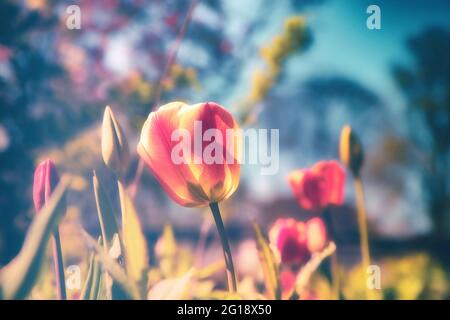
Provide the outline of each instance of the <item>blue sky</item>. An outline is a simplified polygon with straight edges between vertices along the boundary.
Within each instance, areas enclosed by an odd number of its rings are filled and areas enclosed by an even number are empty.
[[[313,33],[315,43],[305,54],[295,55],[288,60],[286,67],[286,78],[290,80],[305,80],[312,76],[329,75],[339,75],[357,81],[380,97],[396,115],[403,112],[404,101],[393,80],[389,68],[395,62],[410,63],[411,58],[405,45],[408,38],[421,32],[430,26],[442,26],[450,28],[450,1],[440,0],[431,1],[423,0],[390,0],[378,1],[356,0],[352,1],[342,0],[325,0],[323,4],[306,7],[303,13]],[[241,27],[247,22],[265,15],[265,22],[251,39],[245,39],[244,43],[250,43],[247,62],[244,67],[241,80],[243,84],[248,84],[250,75],[260,61],[254,57],[255,49],[267,44],[273,36],[280,32],[284,19],[295,14],[289,1],[239,0],[223,2],[227,17],[226,28],[231,38],[239,38],[242,34]],[[382,30],[369,30],[366,26],[367,15],[366,10],[370,4],[377,4],[381,10]],[[249,88],[245,85],[239,85],[235,94],[227,96],[230,102],[241,96]]]
[[[444,26],[450,29],[450,1],[428,1],[422,0],[404,1],[400,0],[372,1],[365,1],[359,0],[353,1],[329,0],[324,5],[311,7],[306,14],[314,35],[315,43],[305,55],[293,58],[290,62],[289,72],[294,76],[307,77],[318,73],[331,74],[335,73],[346,76],[359,82],[379,95],[394,112],[402,111],[403,101],[401,96],[392,80],[389,67],[395,62],[410,63],[411,59],[405,45],[406,39],[421,32],[430,26]],[[365,9],[371,4],[377,4],[381,10],[381,30],[369,30],[366,26],[366,20],[368,16]]]

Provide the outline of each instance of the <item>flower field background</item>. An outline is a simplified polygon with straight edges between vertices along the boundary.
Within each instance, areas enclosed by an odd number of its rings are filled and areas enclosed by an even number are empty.
[[[79,1],[81,29],[69,29],[66,24],[70,2],[45,0],[0,1],[0,299],[448,299],[450,295],[450,186],[449,160],[450,94],[450,4],[444,1],[412,0],[407,6],[399,1],[378,1],[382,14],[382,29],[370,30],[366,25],[368,1],[344,2],[336,0],[275,1],[253,0],[146,1],[136,0]],[[174,144],[168,138],[177,128],[193,133],[195,120],[204,123],[204,130],[277,129],[279,136],[278,169],[273,175],[261,175],[261,165],[234,162],[217,164],[193,163],[173,164],[170,157]],[[224,158],[235,148],[220,145]],[[259,150],[250,144],[250,153]]]

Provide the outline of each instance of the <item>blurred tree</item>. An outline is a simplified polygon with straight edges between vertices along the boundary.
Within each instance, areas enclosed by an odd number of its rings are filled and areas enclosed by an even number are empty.
[[[260,55],[265,64],[264,68],[254,70],[252,76],[252,80],[248,96],[245,97],[238,113],[238,118],[240,122],[248,125],[256,120],[258,111],[257,105],[266,99],[270,91],[279,79],[282,74],[285,62],[293,53],[302,53],[312,46],[312,34],[305,21],[304,17],[299,15],[290,17],[285,19],[284,24],[283,31],[274,37],[268,45],[264,46],[260,49]]]
[[[428,199],[429,208],[434,224],[436,235],[440,236],[449,235],[450,227],[450,191],[449,187],[450,181],[449,169],[450,141],[449,129],[450,121],[450,32],[441,28],[433,27],[410,39],[407,44],[413,58],[413,64],[408,66],[398,65],[393,66],[393,76],[406,97],[408,106],[407,114],[411,137],[415,144],[423,154],[426,160],[423,167],[423,181]]]
[[[260,113],[259,122],[270,128],[284,128],[280,133],[280,149],[285,150],[290,150],[296,154],[301,154],[305,157],[311,157],[310,161],[323,156],[335,157],[338,151],[339,133],[343,125],[350,123],[367,138],[379,133],[379,124],[388,121],[384,104],[375,93],[354,80],[337,75],[332,76],[314,76],[304,81],[294,83],[290,86],[286,85],[278,93],[276,89],[267,102],[270,107],[276,108],[278,112],[273,112],[272,108],[267,108]]]
[[[72,2],[51,0],[35,1],[0,1],[0,163],[0,265],[10,260],[20,248],[23,232],[26,228],[31,207],[31,187],[36,159],[54,149],[66,150],[63,146],[83,136],[83,131],[100,120],[105,104],[112,104],[114,108],[120,107],[137,128],[145,120],[155,100],[155,87],[162,85],[161,100],[189,99],[200,85],[198,78],[216,72],[210,65],[196,65],[197,59],[185,59],[194,55],[187,49],[185,57],[173,65],[163,82],[159,78],[167,58],[168,50],[176,37],[190,4],[191,0],[146,1],[134,0],[123,0],[102,2],[83,0],[79,2],[82,12],[82,30],[70,30],[65,27],[66,8]],[[220,66],[234,57],[220,25],[224,23],[220,0],[206,0],[201,2],[203,12],[211,13],[216,22],[215,29],[200,15],[196,16],[191,25],[193,34],[189,40],[188,48],[205,48],[217,69],[227,69]],[[93,166],[85,159],[93,159],[83,154],[87,148],[77,149],[82,160],[68,170],[72,173],[79,173],[81,167],[91,170]],[[67,152],[61,162],[67,162]]]
[[[44,126],[48,125],[48,122],[37,122],[29,109],[30,101],[37,101],[41,95],[50,93],[49,88],[42,79],[55,77],[60,73],[60,69],[43,55],[38,49],[28,42],[30,34],[34,32],[38,34],[44,30],[48,30],[56,22],[54,18],[41,15],[36,11],[24,11],[17,3],[10,1],[0,1],[0,49],[11,53],[0,60],[0,124],[4,129],[4,137],[8,142],[4,149],[0,150],[0,212],[0,265],[8,261],[21,245],[21,235],[19,231],[17,212],[26,212],[29,207],[30,201],[23,201],[24,192],[33,182],[33,168],[32,155],[36,145],[41,143],[47,131]]]

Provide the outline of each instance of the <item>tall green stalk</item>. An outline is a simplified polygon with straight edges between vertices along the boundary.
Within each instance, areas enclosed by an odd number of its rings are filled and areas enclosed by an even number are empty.
[[[212,202],[214,203],[210,203],[210,208],[215,221],[216,226],[219,234],[223,250],[226,267],[227,278],[229,291],[233,293],[237,291],[237,283],[236,278],[232,256],[228,240],[220,212],[219,207],[217,202]]]
[[[339,267],[337,253],[337,249],[330,257],[332,287],[333,299],[339,300],[340,296],[340,290]],[[336,244],[336,239],[335,232],[331,217],[330,208],[326,208],[323,214],[325,222],[327,226],[328,235],[330,240],[334,241]]]
[[[53,255],[55,274],[57,292],[57,296],[59,300],[65,300],[67,299],[65,283],[64,269],[64,265],[63,261],[61,244],[59,232],[57,226],[53,234],[52,238],[53,246]]]
[[[371,264],[370,252],[368,234],[367,226],[367,222],[364,191],[362,181],[360,175],[354,175],[354,184],[355,190],[357,211],[359,231],[360,235],[360,246],[362,261],[364,272],[366,272]],[[369,299],[375,299],[373,292],[366,285],[366,297]]]

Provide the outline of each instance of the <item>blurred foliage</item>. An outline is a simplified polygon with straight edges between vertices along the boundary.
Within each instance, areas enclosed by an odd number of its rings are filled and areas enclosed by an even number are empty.
[[[450,49],[450,34],[447,30],[434,27],[426,30],[408,40],[408,48],[413,58],[412,66],[405,66],[398,64],[393,67],[393,75],[406,97],[408,106],[407,115],[410,126],[410,134],[415,146],[422,154],[422,172],[424,187],[427,194],[429,210],[433,220],[436,233],[441,236],[450,234],[450,178],[449,173],[450,141],[449,137],[450,117],[450,57],[448,53]]]
[[[9,261],[19,249],[23,234],[29,218],[26,214],[32,205],[28,193],[32,180],[32,170],[41,154],[52,155],[57,165],[78,176],[78,192],[90,185],[84,177],[96,166],[98,150],[95,144],[97,134],[92,132],[91,125],[97,122],[104,106],[113,102],[113,108],[120,108],[128,114],[132,129],[138,128],[146,118],[156,100],[155,93],[160,81],[160,74],[166,61],[167,49],[176,36],[190,1],[147,2],[122,0],[103,3],[95,1],[82,1],[83,17],[81,30],[70,30],[65,27],[67,2],[48,0],[22,2],[8,0],[0,2],[0,163],[0,209],[3,213],[0,219],[0,266]],[[171,99],[175,91],[178,98],[182,94],[183,88],[200,89],[197,70],[192,66],[185,67],[178,63],[171,67],[161,86],[161,99]],[[139,31],[133,43],[128,43],[127,47],[136,58],[131,69],[124,72],[115,69],[117,63],[112,65],[109,53],[117,50],[117,39],[129,35],[138,22],[151,26]],[[220,3],[210,0],[203,4],[220,13]],[[199,32],[210,27],[197,21],[193,26]],[[226,62],[225,53],[219,50],[217,61]],[[194,38],[194,42],[204,45],[206,39]],[[151,12],[160,12],[160,16],[154,17]],[[105,9],[113,14],[104,16]],[[154,26],[160,29],[157,33]]]
[[[294,16],[284,20],[284,25],[283,32],[275,36],[268,45],[261,48],[260,54],[265,64],[265,68],[255,70],[252,76],[251,86],[248,97],[247,96],[239,110],[239,119],[241,123],[247,124],[255,121],[256,115],[254,109],[257,104],[264,100],[282,72],[282,68],[285,61],[289,56],[296,52],[306,50],[311,45],[312,37],[310,30],[307,29],[305,21],[302,16]]]
[[[36,215],[28,231],[23,247],[17,256],[6,266],[0,270],[0,297],[7,299],[25,299],[29,294],[37,280],[45,255],[47,245],[54,229],[59,223],[66,210],[65,197],[69,181],[66,179],[61,182],[55,190],[48,202]]]
[[[376,290],[379,298],[390,299],[412,300],[417,299],[447,299],[450,292],[448,274],[438,262],[434,261],[431,257],[424,253],[419,253],[400,257],[388,258],[379,261],[379,265],[381,272],[381,291]],[[346,299],[365,299],[366,275],[360,267],[356,266],[347,272],[343,272],[344,285],[343,292]]]

